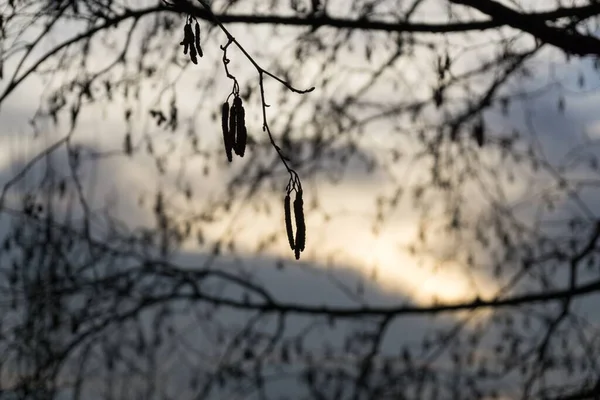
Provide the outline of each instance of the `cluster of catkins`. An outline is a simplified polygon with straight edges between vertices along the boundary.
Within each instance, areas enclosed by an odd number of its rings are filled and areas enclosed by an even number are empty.
[[[184,46],[184,54],[188,54],[188,48],[191,61],[195,64],[199,63],[196,56],[203,57],[203,53],[200,42],[200,26],[197,20],[193,31],[192,28],[192,18],[190,17],[187,21],[184,27],[184,36],[183,41],[179,44]]]
[[[300,256],[300,252],[304,251],[306,238],[306,229],[303,208],[302,189],[296,191],[296,197],[293,204],[296,230],[296,234],[294,238],[291,216],[291,200],[289,192],[285,198],[284,203],[285,221],[288,240],[291,248],[295,253],[295,258],[298,260]]]
[[[247,139],[247,131],[245,123],[245,111],[243,106],[241,97],[237,93],[234,97],[233,104],[230,109],[229,103],[227,101],[222,104],[222,127],[224,143],[227,157],[229,162],[232,162],[232,151],[233,151],[242,158],[244,156]]]

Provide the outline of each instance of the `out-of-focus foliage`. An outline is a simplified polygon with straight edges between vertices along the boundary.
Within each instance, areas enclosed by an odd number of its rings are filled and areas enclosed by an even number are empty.
[[[4,147],[8,160],[0,202],[3,226],[0,259],[0,398],[174,398],[346,399],[591,398],[600,393],[598,315],[592,304],[600,292],[598,134],[594,130],[595,112],[586,105],[597,96],[600,4],[595,1],[401,0],[240,1],[144,0],[0,0],[0,117],[3,136],[15,135],[9,122],[27,111],[28,131],[15,140],[21,147]],[[465,277],[491,282],[492,289],[477,287],[456,301],[440,298],[425,302],[388,293],[375,265],[371,279],[331,268],[356,257],[354,236],[364,235],[364,225],[398,254],[408,254],[413,262],[456,263]],[[337,238],[326,230],[348,216],[359,196],[367,205]],[[290,248],[304,254],[315,266],[292,262]],[[397,240],[395,227],[411,224],[409,240]]]

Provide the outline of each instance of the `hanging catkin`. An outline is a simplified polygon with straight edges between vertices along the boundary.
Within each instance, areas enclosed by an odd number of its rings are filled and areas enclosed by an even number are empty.
[[[191,61],[195,64],[197,64],[197,53],[196,48],[194,45],[194,33],[191,26],[191,23],[187,22],[184,28],[184,54],[186,54],[189,47],[190,57]]]
[[[188,23],[187,22],[184,26],[184,39],[179,44],[184,46],[183,54],[186,55],[188,54],[188,50],[190,46],[191,41],[193,41],[193,33]]]
[[[3,79],[3,69],[4,49],[4,41],[5,31],[3,21],[3,17],[4,16],[0,15],[0,79]]]
[[[229,162],[232,162],[232,150],[233,144],[230,137],[229,130],[229,102],[224,102],[222,106],[221,114],[222,118],[222,127],[223,137],[227,158]]]
[[[244,156],[247,138],[247,133],[245,123],[245,110],[244,110],[241,97],[237,96],[234,99],[234,104],[236,111],[236,129],[235,150],[236,154],[242,157]]]
[[[294,203],[294,211],[296,226],[295,249],[295,255],[296,259],[299,259],[300,253],[305,249],[306,232],[305,221],[303,211],[303,207],[302,190],[298,190],[296,196]]]
[[[230,109],[229,122],[229,129],[228,133],[229,139],[232,144],[232,148],[236,151],[236,129],[237,125],[236,121],[237,117],[236,105],[235,101],[234,101]],[[236,153],[237,155],[237,150]]]
[[[196,20],[195,29],[195,46],[197,50],[199,57],[203,57],[203,52],[201,47],[200,38],[200,26],[198,22]]]
[[[287,236],[291,249],[295,250],[293,230],[291,216],[291,200],[289,194],[285,195],[284,204],[285,221]]]

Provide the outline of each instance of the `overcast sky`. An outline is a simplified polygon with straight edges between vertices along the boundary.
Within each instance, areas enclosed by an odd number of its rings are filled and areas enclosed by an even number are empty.
[[[380,234],[374,235],[371,228],[375,198],[391,181],[388,174],[379,171],[369,176],[357,167],[344,176],[340,184],[333,185],[323,178],[306,184],[305,192],[317,191],[320,204],[336,216],[326,224],[320,216],[307,216],[307,248],[300,263],[295,262],[285,240],[282,203],[286,178],[282,175],[280,195],[262,194],[262,198],[273,207],[272,215],[257,217],[251,207],[235,208],[233,225],[244,268],[257,273],[257,277],[282,300],[332,304],[349,304],[353,301],[328,280],[327,274],[315,272],[329,270],[339,280],[354,290],[359,276],[371,277],[376,268],[376,281],[367,283],[366,298],[373,304],[413,302],[427,304],[435,297],[444,302],[492,296],[499,287],[488,270],[465,273],[466,267],[455,260],[442,260],[435,254],[418,257],[410,255],[405,248],[418,234],[418,218],[407,201],[388,218]],[[507,119],[497,110],[486,113],[491,129],[500,134],[517,129],[529,135],[533,126],[540,146],[550,161],[559,162],[571,148],[583,144],[596,154],[594,146],[600,137],[597,88],[600,82],[589,60],[564,62],[552,51],[538,59],[531,86],[540,85],[557,76],[566,82],[566,107],[564,113],[558,112],[559,86],[533,101],[515,102]],[[154,193],[157,188],[173,188],[178,170],[175,166],[165,177],[158,177],[149,159],[142,157],[131,159],[120,157],[95,165],[94,180],[85,183],[97,208],[107,201],[115,202],[114,213],[131,226],[151,224],[151,213],[138,208],[139,193]],[[64,133],[64,128],[49,125],[42,128],[48,139],[32,141],[28,120],[40,105],[35,101],[45,89],[38,78],[24,83],[2,106],[0,113],[0,157],[1,177],[5,183],[30,157]],[[204,44],[206,54],[199,67],[188,67],[176,85],[181,116],[197,111],[203,128],[201,140],[204,146],[221,146],[218,126],[210,120],[210,115],[224,99],[230,85],[221,70],[216,87],[201,92],[204,97],[199,100],[199,89],[187,81],[219,66],[221,54],[217,46],[225,37],[216,31],[212,40]],[[77,139],[91,148],[105,150],[121,148],[127,128],[123,118],[123,104],[117,104],[82,115],[76,135]],[[268,27],[252,27],[248,36],[245,27],[236,25],[229,28],[246,48],[265,68],[277,54],[285,54],[286,41],[291,39],[293,30],[282,29],[278,40],[273,40]],[[423,85],[427,73],[418,67],[431,64],[428,60],[421,62],[417,59],[397,62],[407,82],[403,93],[386,86],[385,81],[367,96],[383,100],[407,93],[416,97],[428,92],[430,86]],[[201,203],[213,199],[223,192],[222,183],[230,168],[240,168],[241,161],[236,159],[232,167],[214,166],[218,169],[206,177],[201,177],[201,167],[191,163],[185,173],[200,177],[194,181],[195,202]],[[515,183],[507,191],[510,201],[523,206],[523,218],[531,217],[533,185],[544,185],[544,176],[518,175]],[[393,338],[401,335],[403,343],[417,340],[428,328],[427,321],[402,320],[411,330],[402,329],[402,323],[390,333],[387,348],[396,350],[398,345]],[[345,73],[333,78],[331,88],[318,88],[308,96],[344,96],[342,83],[348,86],[346,93],[362,83],[360,76]],[[362,153],[377,157],[393,128],[379,123],[373,126],[382,138],[366,141]],[[257,234],[280,232],[280,240],[264,255],[256,256],[251,253]],[[171,157],[176,165],[180,152],[186,152],[185,132],[181,130],[171,136],[157,132],[166,147],[174,142],[178,151]],[[183,249],[179,261],[192,267],[203,263],[206,256],[191,244]],[[264,135],[260,128],[260,111],[255,100],[247,106],[250,136]],[[272,105],[268,115],[279,115],[287,109],[277,104],[279,94],[274,83],[268,83],[266,94]],[[256,79],[252,69],[238,54],[231,64],[241,79]],[[311,78],[317,73],[316,64],[307,60],[305,74],[293,84],[302,88],[311,84]],[[420,10],[421,18],[433,21],[441,19],[434,0]],[[346,57],[335,62],[345,67],[364,64],[364,58],[360,55],[355,58]],[[585,200],[590,208],[597,211],[597,193],[587,192]],[[206,232],[207,239],[218,239],[225,227],[221,225]],[[284,258],[289,266],[281,271],[274,268],[275,261]],[[585,76],[585,93],[581,94],[577,82],[582,71]],[[65,151],[57,151],[56,162],[66,167]],[[100,65],[106,61],[106,54],[93,54],[92,59]],[[385,58],[385,54],[374,52],[372,62],[376,64]],[[473,207],[480,209],[487,206],[475,197]],[[509,85],[508,92],[517,92],[524,88]],[[441,236],[439,248],[450,245]],[[154,97],[142,100],[150,108]],[[338,333],[331,331],[329,340],[335,341]],[[435,324],[451,324],[451,320],[438,320]],[[185,335],[195,338],[198,332],[191,330]],[[531,1],[532,5],[544,5],[544,1]],[[399,164],[397,173],[408,166]],[[66,26],[61,34],[71,34]],[[333,5],[334,12],[344,8]],[[143,106],[135,112],[145,112]]]

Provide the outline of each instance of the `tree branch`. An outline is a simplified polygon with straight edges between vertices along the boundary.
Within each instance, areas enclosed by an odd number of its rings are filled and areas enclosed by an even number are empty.
[[[600,55],[600,40],[597,38],[580,34],[574,30],[551,27],[547,25],[547,20],[533,14],[523,14],[492,0],[450,0],[451,3],[463,5],[477,10],[503,25],[506,25],[530,34],[539,40],[559,48],[570,54],[575,54],[580,56],[591,55]],[[596,15],[600,13],[600,4],[596,4],[588,6],[588,11],[595,13],[590,15]],[[583,15],[576,17],[579,19],[584,17]]]
[[[287,17],[276,15],[263,15],[223,14],[213,14],[223,23],[238,23],[252,25],[264,24],[309,27],[313,28],[328,27],[357,30],[373,31],[417,33],[430,33],[434,34],[445,33],[457,33],[469,31],[487,30],[511,24],[496,17],[486,21],[475,21],[451,23],[397,22],[376,21],[365,19],[352,19],[328,17],[326,14],[306,17],[297,16]],[[600,3],[585,6],[566,8],[561,7],[552,11],[527,14],[518,14],[524,17],[541,21],[551,21],[563,18],[573,18],[584,19],[600,14]],[[212,22],[211,14],[207,11],[200,8],[182,5],[169,10],[192,14],[197,18]],[[467,3],[467,0],[449,0],[458,4],[463,2]],[[472,0],[474,4],[480,0]]]
[[[305,305],[281,302],[274,300],[263,302],[245,302],[222,297],[216,297],[202,292],[190,293],[170,293],[162,296],[150,297],[143,299],[149,304],[161,303],[183,299],[204,301],[215,305],[229,307],[235,309],[260,311],[268,313],[291,313],[314,316],[318,315],[342,318],[352,318],[372,316],[384,316],[396,317],[402,315],[431,315],[488,308],[497,309],[511,307],[516,307],[527,304],[554,302],[593,293],[600,291],[600,279],[571,289],[566,289],[550,291],[546,290],[541,292],[487,300],[476,299],[472,301],[462,303],[437,305],[426,307],[409,305],[405,306],[373,307],[366,306],[358,307],[336,307]]]

